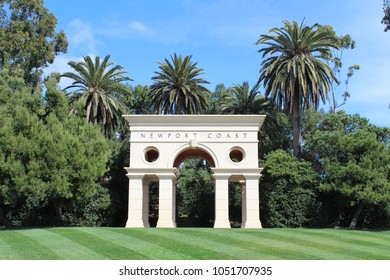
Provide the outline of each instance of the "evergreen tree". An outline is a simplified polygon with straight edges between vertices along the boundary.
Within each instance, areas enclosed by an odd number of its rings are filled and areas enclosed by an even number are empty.
[[[0,2],[0,69],[7,67],[13,71],[21,71],[25,82],[34,89],[39,85],[43,72],[43,68],[54,62],[56,55],[67,52],[68,43],[64,32],[60,31],[56,33],[57,20],[54,14],[50,13],[44,6],[43,0],[5,0]]]
[[[388,128],[381,128],[369,124],[367,120],[356,115],[347,115],[344,111],[340,111],[335,114],[309,114],[306,125],[304,157],[312,161],[319,173],[321,179],[320,190],[324,195],[324,199],[330,197],[337,198],[332,206],[325,210],[329,213],[336,209],[340,212],[334,218],[339,219],[334,222],[335,226],[343,222],[346,218],[350,228],[354,230],[365,210],[375,209],[390,218],[390,145],[390,134]]]
[[[110,152],[108,142],[94,126],[85,124],[83,120],[68,115],[69,107],[64,93],[58,90],[55,81],[49,80],[46,84],[47,90],[44,103],[41,92],[36,91],[31,96],[31,88],[25,85],[23,78],[10,76],[6,68],[0,72],[0,205],[4,216],[14,224],[25,225],[48,225],[74,223],[88,213],[78,212],[76,208],[82,204],[91,202],[95,199],[109,199],[108,193],[99,190],[98,181],[107,170],[106,166]],[[103,209],[108,205],[102,205]]]

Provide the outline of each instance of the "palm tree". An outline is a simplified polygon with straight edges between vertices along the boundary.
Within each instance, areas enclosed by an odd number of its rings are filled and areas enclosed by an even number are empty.
[[[198,76],[204,73],[202,68],[197,68],[197,63],[193,63],[191,60],[191,56],[187,56],[183,59],[180,54],[179,56],[175,55],[171,57],[172,63],[165,58],[165,63],[159,63],[160,72],[155,72],[156,76],[152,77],[153,83],[151,87],[151,99],[155,109],[157,112],[165,114],[196,114],[201,113],[208,108],[208,98],[209,90],[201,84],[208,84],[208,82]]]
[[[222,105],[222,113],[239,114],[264,114],[268,111],[270,111],[270,102],[262,96],[259,90],[260,85],[258,84],[250,90],[249,85],[247,81],[242,83],[242,85],[234,85],[231,91],[232,93],[231,99],[227,100],[226,104]]]
[[[281,108],[284,108],[292,118],[293,126],[293,153],[298,159],[300,156],[301,126],[301,115],[303,110],[311,108],[316,110],[319,105],[319,101],[329,100],[328,93],[334,80],[336,80],[331,68],[325,63],[324,58],[331,57],[331,48],[335,49],[339,48],[339,42],[338,37],[316,24],[312,26],[305,26],[303,22],[300,25],[296,22],[284,21],[285,26],[281,28],[274,28],[269,31],[274,35],[262,35],[256,44],[264,44],[266,46],[259,50],[266,59],[262,62],[260,73],[259,83],[263,82],[266,97],[271,96],[271,100]]]
[[[74,89],[69,95],[69,102],[72,103],[79,100],[85,103],[86,117],[86,122],[91,122],[95,124],[102,123],[106,135],[110,135],[122,122],[122,114],[126,113],[127,109],[119,99],[122,94],[131,94],[130,89],[121,83],[132,79],[124,76],[127,72],[123,71],[123,67],[119,65],[113,66],[113,63],[109,61],[110,56],[108,55],[102,60],[97,56],[94,62],[90,56],[86,56],[82,62],[76,62],[72,61],[68,63],[77,73],[67,72],[61,76],[74,80],[72,84],[63,90]]]

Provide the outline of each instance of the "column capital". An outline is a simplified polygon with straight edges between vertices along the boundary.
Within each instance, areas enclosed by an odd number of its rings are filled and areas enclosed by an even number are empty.
[[[263,175],[261,174],[243,174],[243,175],[247,181],[248,179],[251,180],[256,180],[261,179],[259,178]]]
[[[177,176],[177,172],[178,172],[177,168],[157,168],[153,170],[150,171],[159,178],[159,180],[165,179],[172,180],[170,179],[175,179]]]
[[[211,168],[213,178],[217,180],[227,180],[231,177],[232,173],[231,170],[216,168]]]
[[[127,173],[126,175],[129,179],[136,180],[142,180],[145,176],[145,174],[139,173]]]
[[[215,180],[229,180],[229,179],[231,176],[231,174],[217,174],[213,173],[212,176]]]
[[[177,178],[176,177],[176,173],[159,173],[161,174],[156,174],[156,176],[160,179],[158,180],[162,180],[166,179],[169,180]]]

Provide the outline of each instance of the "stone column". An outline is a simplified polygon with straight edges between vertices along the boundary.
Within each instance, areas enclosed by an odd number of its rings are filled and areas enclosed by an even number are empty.
[[[215,180],[215,219],[214,228],[230,228],[229,215],[229,211],[228,186],[230,174],[217,174],[214,170],[214,174],[213,176]]]
[[[150,198],[149,192],[151,180],[144,178],[143,183],[143,221],[144,227],[150,227],[149,220],[149,196]]]
[[[157,224],[157,227],[172,228],[176,227],[176,193],[175,179],[176,177],[174,173],[169,173],[165,174],[156,174],[159,179],[159,216]]]
[[[143,179],[144,175],[138,174],[128,174],[129,182],[129,192],[128,197],[129,195],[128,210],[128,219],[126,225],[127,228],[132,228],[145,227],[143,216],[144,210],[143,212],[144,206],[144,194]]]
[[[247,228],[262,228],[260,220],[259,199],[259,182],[260,174],[255,174],[245,175],[246,181],[246,219],[242,221],[242,227]]]

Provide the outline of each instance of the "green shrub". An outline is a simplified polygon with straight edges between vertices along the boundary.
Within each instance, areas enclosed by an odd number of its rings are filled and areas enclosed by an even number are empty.
[[[314,213],[316,202],[315,189],[318,183],[317,175],[313,170],[308,162],[298,161],[286,152],[281,150],[277,150],[268,154],[265,161],[263,174],[260,184],[260,190],[261,212],[262,222],[265,227],[299,227],[308,225]]]

